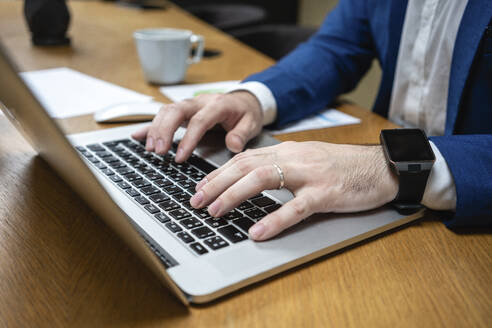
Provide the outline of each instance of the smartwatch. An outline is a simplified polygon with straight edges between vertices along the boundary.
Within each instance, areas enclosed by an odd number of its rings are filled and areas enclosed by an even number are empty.
[[[388,164],[398,177],[399,183],[399,188],[397,196],[392,203],[401,214],[410,214],[415,212],[422,208],[421,202],[426,186],[430,171],[435,161],[435,157],[427,137],[424,131],[420,129],[391,129],[389,130],[382,130],[380,134],[380,140]]]

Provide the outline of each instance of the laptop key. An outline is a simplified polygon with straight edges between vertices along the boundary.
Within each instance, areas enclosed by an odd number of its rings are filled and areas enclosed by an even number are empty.
[[[213,228],[216,228],[227,225],[228,223],[225,219],[221,218],[217,219],[213,219],[209,218],[210,219],[206,219],[205,222],[207,224]]]
[[[205,176],[203,173],[199,172],[193,174],[192,173],[189,177],[195,181],[198,182],[202,180]]]
[[[139,204],[144,205],[148,204],[150,203],[147,198],[146,198],[142,196],[138,196],[134,198]]]
[[[234,220],[232,222],[239,227],[245,232],[247,233],[249,229],[255,222],[246,217],[242,217]]]
[[[174,222],[169,222],[164,225],[169,229],[169,230],[173,232],[177,232],[182,231],[182,228]]]
[[[172,163],[172,166],[176,168],[181,171],[185,170],[185,169],[189,168],[190,165],[188,163],[184,162],[185,163]]]
[[[136,172],[134,170],[128,167],[125,168],[121,168],[117,170],[118,173],[122,175],[124,175]]]
[[[158,203],[171,199],[166,194],[162,193],[157,193],[155,194],[154,194],[149,197],[153,202]]]
[[[99,163],[95,163],[95,165],[98,169],[102,170],[107,168],[107,167],[104,163],[100,162]]]
[[[113,156],[110,152],[104,150],[102,151],[97,151],[96,154],[98,157],[103,158]]]
[[[183,180],[187,180],[187,177],[182,174],[178,172],[175,173],[169,174],[168,173],[168,177],[172,180],[176,182],[183,181]]]
[[[242,211],[244,211],[244,210],[252,208],[254,206],[248,201],[246,201],[242,203],[236,208]]]
[[[252,219],[257,220],[263,218],[268,213],[266,213],[260,209],[256,208],[252,208],[254,209],[251,209],[244,211],[244,214],[251,218]]]
[[[197,219],[192,217],[189,218],[187,218],[181,221],[180,222],[181,225],[190,230],[201,226],[204,224]]]
[[[154,217],[162,223],[165,223],[170,222],[170,218],[165,214],[161,212],[156,214],[155,215]]]
[[[263,197],[263,194],[259,193],[261,194],[258,194],[249,198],[249,200],[257,199],[258,198]]]
[[[101,162],[95,157],[91,156],[92,157],[87,157],[87,158],[90,162],[94,164],[99,163]]]
[[[171,195],[177,193],[181,192],[182,190],[178,186],[174,185],[170,185],[163,188],[163,190],[167,193]]]
[[[202,255],[208,253],[208,250],[199,243],[197,242],[196,242],[189,245],[192,250],[199,255]]]
[[[185,201],[181,203],[181,205],[190,211],[192,211],[196,209],[191,205],[189,201]]]
[[[208,212],[206,208],[201,208],[203,209],[197,209],[192,212],[199,217],[199,218],[204,219],[210,218],[211,216]]]
[[[152,173],[157,171],[153,170],[150,166],[143,166],[136,169],[143,174],[147,174]]]
[[[109,148],[111,148],[117,145],[118,145],[118,141],[110,141],[106,142],[103,142],[102,144]]]
[[[181,172],[188,176],[189,176],[198,172],[198,170],[192,167],[190,167],[188,168],[181,171]]]
[[[162,179],[164,177],[155,171],[152,172],[150,172],[146,174],[146,176],[148,179],[153,181],[154,180]]]
[[[271,199],[265,196],[257,198],[253,200],[252,199],[252,203],[260,207],[264,207],[275,204],[275,202]]]
[[[113,174],[115,173],[111,170],[107,168],[105,169],[103,169],[102,172],[107,176],[115,175]]]
[[[192,215],[185,210],[181,208],[180,208],[169,212],[169,216],[170,214],[174,219],[179,220],[186,218],[191,216]]]
[[[126,193],[128,193],[130,196],[135,197],[140,196],[140,193],[136,190],[132,188],[128,189],[127,188]]]
[[[269,206],[268,206],[263,209],[268,213],[271,213],[280,208],[282,206],[279,204],[274,204]]]
[[[218,236],[215,236],[204,241],[204,243],[212,249],[215,250],[225,247],[229,245],[225,240]]]
[[[111,163],[119,161],[119,159],[113,156],[109,156],[109,157],[102,158],[103,161],[107,163]]]
[[[179,182],[178,181],[178,186],[179,185],[184,189],[186,189],[193,188],[193,192],[196,185],[196,183],[190,180],[183,180]]]
[[[180,206],[178,204],[171,200],[167,200],[169,201],[166,201],[159,203],[159,207],[165,211],[168,212],[173,210],[176,209],[180,208]]]
[[[153,214],[160,212],[158,208],[158,207],[153,204],[149,204],[143,207],[150,213]]]
[[[126,189],[131,188],[131,185],[126,182],[122,181],[123,182],[118,183],[118,186],[123,189]]]
[[[218,232],[231,242],[235,243],[248,239],[248,238],[245,234],[240,231],[235,227],[231,225],[229,225],[217,229]]]
[[[194,240],[194,238],[186,232],[182,231],[184,232],[179,232],[177,235],[183,242],[188,243],[193,242]]]
[[[186,161],[201,170],[207,174],[217,169],[217,167],[209,163],[203,159],[195,155],[193,155]]]
[[[201,227],[191,230],[192,233],[200,239],[202,239],[213,236],[216,234],[206,226],[202,226],[204,227]]]
[[[137,180],[133,182],[132,181],[132,185],[136,187],[137,188],[143,188],[147,186],[150,186],[150,182],[146,181],[147,180],[139,179],[141,180]]]
[[[165,174],[167,175],[177,173],[178,171],[174,168],[170,166],[166,166],[168,167],[161,168],[160,171]]]
[[[131,153],[125,150],[120,150],[122,151],[115,151],[118,155],[119,156],[124,159],[127,159],[131,157],[132,156]]]
[[[92,151],[96,152],[97,151],[104,151],[105,149],[99,144],[93,144],[85,146]]]
[[[132,173],[128,174],[124,176],[126,180],[132,182],[137,180],[141,180],[142,178],[139,174],[135,173]]]
[[[139,162],[139,159],[136,157],[132,155],[128,156],[124,158],[126,162],[132,165],[134,165]]]
[[[173,194],[172,197],[178,202],[182,204],[185,203],[189,203],[189,201],[191,197],[192,196],[184,192],[180,192],[182,193]]]
[[[110,166],[114,169],[118,169],[127,167],[127,165],[120,161],[116,161],[116,162],[109,163]]]
[[[110,177],[111,180],[116,183],[121,182],[122,180],[118,175],[114,175]]]
[[[227,220],[232,220],[238,218],[242,216],[238,211],[233,210],[226,214],[221,217]]]
[[[172,182],[166,179],[160,179],[152,182],[157,185],[157,186],[162,188],[167,186],[172,185]]]
[[[140,191],[144,194],[148,196],[149,195],[155,194],[160,192],[160,190],[153,186],[146,186],[148,187],[141,188]]]

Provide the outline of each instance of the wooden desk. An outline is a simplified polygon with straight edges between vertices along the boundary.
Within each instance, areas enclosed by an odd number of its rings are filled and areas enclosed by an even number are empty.
[[[89,327],[107,326],[144,327],[307,327],[349,326],[489,327],[492,320],[492,236],[485,234],[455,234],[444,227],[442,223],[428,219],[332,256],[328,256],[238,292],[208,305],[188,308],[182,306],[125,245],[35,153],[4,117],[0,117],[0,327],[74,326]],[[191,83],[243,78],[272,64],[271,60],[175,8],[145,12],[98,2],[70,2],[73,18],[70,32],[73,42],[72,48],[36,48],[31,46],[22,15],[20,0],[0,2],[0,36],[23,70],[67,66],[108,81],[148,94],[165,101],[156,88],[145,83],[137,59],[131,34],[134,29],[156,26],[188,28],[205,36],[208,48],[220,49],[224,55],[191,67],[185,81]],[[351,105],[341,109],[364,120],[360,125],[285,135],[278,137],[283,140],[317,140],[352,143],[375,143],[381,128],[392,127],[390,122]],[[60,122],[68,133],[105,127],[94,123],[88,115]]]

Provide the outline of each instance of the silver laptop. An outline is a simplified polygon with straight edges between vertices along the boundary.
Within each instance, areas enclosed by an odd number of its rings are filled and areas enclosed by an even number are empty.
[[[248,239],[247,230],[254,223],[292,198],[287,190],[266,191],[246,201],[237,208],[220,219],[214,220],[203,210],[195,210],[188,204],[195,185],[205,174],[226,162],[233,155],[224,148],[224,135],[219,132],[208,133],[186,164],[175,164],[173,150],[163,157],[146,152],[140,143],[130,138],[131,133],[141,128],[142,124],[65,136],[55,122],[23,82],[5,50],[0,47],[0,106],[7,117],[57,173],[118,233],[184,304],[204,303],[293,267],[409,222],[419,217],[421,213],[406,217],[387,207],[356,214],[317,214],[269,241],[257,242]],[[266,135],[261,135],[248,146],[252,148],[272,145],[279,142]],[[175,135],[175,141],[183,136],[184,129],[180,128]]]

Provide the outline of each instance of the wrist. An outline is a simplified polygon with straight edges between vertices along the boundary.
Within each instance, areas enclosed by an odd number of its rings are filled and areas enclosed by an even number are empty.
[[[236,99],[240,101],[241,105],[244,109],[245,112],[251,112],[255,118],[259,118],[260,123],[263,119],[264,114],[260,103],[258,99],[255,95],[248,91],[244,90],[236,90],[238,91],[233,91],[228,94],[233,95]]]
[[[399,184],[397,176],[386,159],[384,152],[383,147],[378,145],[379,146],[374,146],[375,160],[375,167],[380,167],[379,177],[380,175],[380,184],[379,188],[382,199],[385,203],[389,203],[395,199],[398,193]]]

